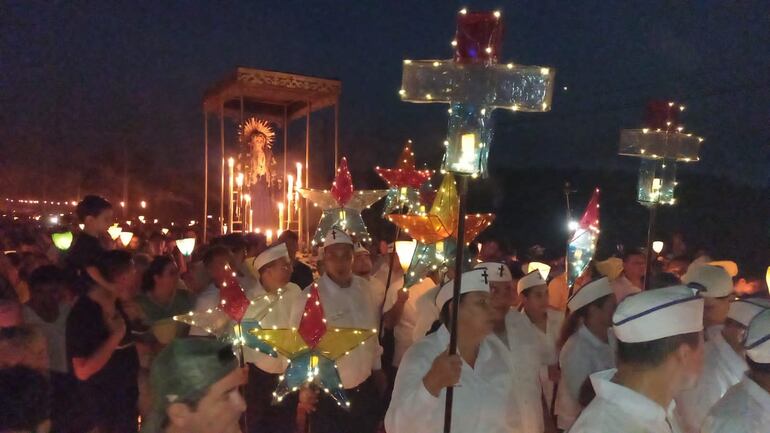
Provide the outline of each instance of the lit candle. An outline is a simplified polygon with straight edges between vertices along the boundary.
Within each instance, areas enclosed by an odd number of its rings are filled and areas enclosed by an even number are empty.
[[[267,229],[265,233],[266,235],[266,240],[268,245],[272,243],[272,241],[273,233],[271,229]]]
[[[250,194],[244,194],[243,198],[245,202],[244,209],[244,215],[248,215],[248,220],[244,226],[244,231],[249,230],[247,231],[252,231],[253,219],[253,213],[251,207],[251,199]]]
[[[291,225],[294,207],[293,208],[294,199],[293,194],[294,196],[294,178],[292,175],[288,175],[287,178],[288,182],[287,203],[287,224],[286,229],[289,230],[291,229]]]
[[[475,134],[471,133],[461,135],[461,154],[458,162],[457,163],[457,167],[463,169],[468,170],[468,169],[472,170],[475,159],[475,149],[476,145],[475,140]]]
[[[232,157],[228,159],[229,175],[229,214],[228,225],[232,228],[233,216],[233,205],[234,205],[233,201],[234,181],[234,160]]]
[[[279,224],[278,229],[279,231],[283,230],[284,214],[284,205],[283,201],[278,203],[279,217]]]

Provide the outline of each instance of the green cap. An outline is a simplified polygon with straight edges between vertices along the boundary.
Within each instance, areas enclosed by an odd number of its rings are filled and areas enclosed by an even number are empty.
[[[230,344],[206,337],[180,338],[174,340],[158,354],[151,366],[150,379],[153,396],[153,406],[146,420],[142,422],[141,433],[161,433],[166,416],[166,408],[173,402],[190,402],[197,401],[205,395],[209,387],[220,380],[239,366]]]

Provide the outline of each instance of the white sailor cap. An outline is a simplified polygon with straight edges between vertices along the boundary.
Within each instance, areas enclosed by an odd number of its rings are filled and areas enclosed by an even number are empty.
[[[725,297],[733,293],[733,283],[732,279],[728,273],[723,267],[705,264],[706,265],[691,265],[685,274],[682,278],[682,282],[699,291],[702,297],[718,298]]]
[[[724,268],[727,273],[732,277],[737,276],[739,269],[737,263],[733,261],[727,260],[722,260],[720,261],[713,261],[708,263],[708,265],[717,266]]]
[[[337,228],[331,228],[326,234],[324,240],[324,246],[325,248],[335,244],[346,244],[354,246],[352,239],[346,232],[341,229]]]
[[[746,356],[756,363],[761,363],[765,364],[770,363],[770,310],[765,310],[752,319],[749,325],[744,344],[746,351]]]
[[[534,270],[523,277],[518,281],[517,286],[517,291],[520,295],[524,291],[530,288],[538,286],[547,286],[547,284],[538,270]]]
[[[276,245],[272,246],[265,250],[256,257],[246,261],[247,265],[251,268],[255,275],[259,275],[259,270],[266,265],[281,258],[289,259],[288,251],[285,243],[281,243]]]
[[[568,304],[569,309],[573,312],[591,303],[600,298],[614,293],[609,281],[608,277],[603,277],[585,285],[579,290],[569,299]]]
[[[770,300],[762,298],[747,298],[735,300],[731,303],[728,312],[727,317],[743,325],[748,327],[752,319],[760,313],[769,308],[770,308]]]
[[[486,268],[479,268],[464,272],[461,276],[461,287],[460,294],[472,292],[489,292],[489,280],[490,274]],[[436,297],[436,304],[439,309],[443,308],[444,304],[453,298],[454,284],[454,280],[451,280],[443,285]]]
[[[489,276],[488,277],[489,282],[512,282],[513,278],[509,268],[504,263],[494,262],[483,262],[478,264],[474,267],[475,269],[486,268],[488,271]]]
[[[672,336],[703,331],[703,298],[692,289],[685,286],[673,286],[664,288],[645,291],[625,298],[618,306],[613,316],[613,330],[619,341],[627,343],[635,343],[651,341]]]

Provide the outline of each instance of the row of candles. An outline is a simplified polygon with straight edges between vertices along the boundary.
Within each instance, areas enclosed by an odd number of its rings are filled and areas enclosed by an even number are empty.
[[[228,158],[229,176],[229,208],[228,223],[223,224],[223,233],[236,231],[234,225],[240,222],[240,231],[258,233],[262,232],[261,228],[254,228],[252,201],[250,194],[244,192],[244,173],[235,173],[235,158]],[[275,232],[277,237],[285,230],[290,230],[294,221],[300,229],[303,215],[302,214],[299,191],[302,187],[303,166],[299,161],[296,165],[296,177],[290,174],[286,175],[286,184],[285,197],[282,192],[282,200],[277,203],[278,215],[278,227]],[[272,240],[273,230],[268,229],[264,231],[269,244]],[[302,237],[301,230],[297,230]]]

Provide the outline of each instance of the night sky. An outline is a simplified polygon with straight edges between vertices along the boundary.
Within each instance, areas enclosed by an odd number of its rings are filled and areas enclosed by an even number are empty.
[[[496,112],[497,129],[491,157],[493,169],[531,167],[635,170],[638,161],[616,156],[619,129],[641,127],[645,102],[651,98],[670,98],[688,105],[682,119],[686,129],[706,137],[700,162],[691,169],[762,187],[770,182],[770,5],[767,1],[479,1],[464,3],[449,1],[248,1],[79,2],[0,2],[0,152],[0,188],[12,197],[45,193],[51,198],[70,199],[77,194],[77,184],[108,194],[121,190],[115,176],[123,167],[94,168],[118,159],[126,148],[132,176],[158,196],[200,183],[203,135],[201,101],[204,90],[239,65],[342,79],[340,146],[359,172],[375,165],[391,165],[406,138],[413,138],[418,160],[437,167],[446,126],[446,105],[405,104],[398,99],[402,59],[450,58],[456,12],[462,7],[502,10],[505,27],[502,61],[555,67],[557,83],[552,112],[544,114]],[[329,129],[320,128],[313,147],[328,148]],[[329,178],[316,180],[316,187],[325,187]]]

